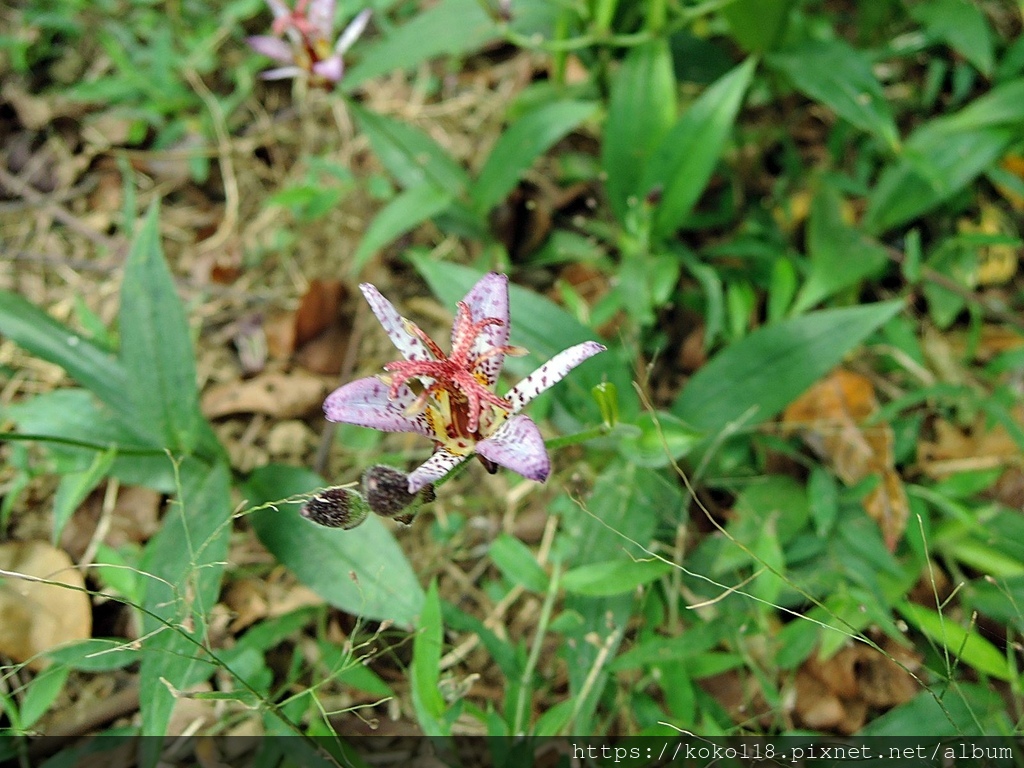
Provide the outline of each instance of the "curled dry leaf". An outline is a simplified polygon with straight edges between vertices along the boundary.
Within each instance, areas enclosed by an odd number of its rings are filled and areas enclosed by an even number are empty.
[[[938,420],[932,425],[933,438],[922,440],[918,447],[918,460],[923,471],[931,477],[941,477],[958,472],[1017,466],[1021,465],[1021,449],[1003,424],[987,424],[985,414],[979,414],[974,423],[965,429],[944,420]],[[1018,424],[1024,423],[1024,406],[1019,406],[1011,412]]]
[[[267,372],[247,381],[226,383],[210,387],[202,396],[202,410],[205,416],[212,419],[239,413],[259,413],[275,418],[285,419],[302,417],[318,410],[332,383],[314,375],[297,370],[289,373],[279,372]]]
[[[59,645],[89,638],[91,634],[91,607],[82,576],[66,553],[43,541],[0,543],[0,569],[29,577],[3,576],[0,580],[0,653],[20,662],[31,661],[30,666],[37,669],[45,666],[47,661],[38,655]],[[58,584],[41,583],[33,579],[41,579]]]
[[[904,532],[909,512],[908,500],[901,480],[894,467],[893,443],[894,435],[889,424],[865,424],[880,408],[871,381],[864,376],[838,368],[832,374],[813,386],[787,408],[782,417],[783,424],[793,430],[799,430],[804,440],[819,457],[828,464],[844,483],[851,485],[873,475],[879,476],[879,485],[863,500],[866,511],[880,526],[887,545],[892,550]]]
[[[886,710],[911,700],[919,689],[909,671],[919,667],[920,658],[887,640],[882,644],[888,656],[866,645],[858,644],[843,649],[826,660],[814,656],[806,661],[796,675],[794,713],[799,724],[805,727],[851,734],[859,730],[866,721],[869,710]]]

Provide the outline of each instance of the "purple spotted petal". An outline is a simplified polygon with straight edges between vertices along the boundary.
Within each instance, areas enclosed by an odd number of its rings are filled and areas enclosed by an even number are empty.
[[[561,380],[574,368],[585,360],[606,349],[603,345],[591,340],[562,351],[512,388],[504,397],[512,403],[512,413],[517,413],[537,396]]]
[[[321,38],[326,40],[331,37],[333,30],[336,0],[311,0],[308,6],[307,17],[315,33]]]
[[[431,360],[435,359],[421,339],[416,336],[407,329],[413,324],[401,317],[395,308],[372,284],[364,283],[359,286],[372,310],[391,340],[406,360]]]
[[[503,325],[495,325],[485,328],[477,338],[473,348],[473,356],[479,356],[491,348],[505,346],[508,340],[509,330],[509,310],[508,279],[506,275],[491,272],[482,277],[466,295],[464,300],[470,308],[473,321],[476,322],[489,317],[494,317],[502,320]],[[504,354],[497,354],[482,360],[476,370],[485,376],[488,385],[493,386],[496,382],[504,361]],[[452,343],[454,348],[455,339],[453,334]]]
[[[250,47],[258,53],[282,63],[290,63],[294,61],[293,51],[290,45],[280,38],[272,36],[253,36],[247,38],[246,42]]]
[[[334,52],[339,56],[347,51],[356,41],[362,34],[366,28],[372,13],[371,9],[367,8],[358,14],[349,24],[338,39],[335,45]]]
[[[327,420],[334,422],[342,422],[392,432],[413,432],[428,437],[433,437],[424,415],[420,413],[411,416],[406,413],[408,406],[416,400],[416,396],[406,385],[399,388],[398,397],[389,400],[389,386],[378,377],[369,377],[354,381],[332,392],[325,401],[323,407]]]
[[[409,493],[416,493],[429,483],[435,482],[446,475],[453,469],[467,459],[467,456],[458,456],[442,447],[438,447],[430,458],[408,476],[408,487]]]
[[[505,422],[491,437],[477,443],[476,448],[477,453],[495,463],[512,470],[532,480],[544,483],[550,472],[550,461],[546,451],[543,439],[536,424],[526,415],[517,415]]]
[[[341,80],[344,70],[344,64],[340,55],[334,55],[329,58],[316,63],[312,67],[314,73],[331,82],[336,83]]]
[[[264,71],[260,75],[261,79],[270,81],[277,80],[300,77],[304,75],[304,71],[301,67],[295,66],[288,66],[286,67],[276,68]]]

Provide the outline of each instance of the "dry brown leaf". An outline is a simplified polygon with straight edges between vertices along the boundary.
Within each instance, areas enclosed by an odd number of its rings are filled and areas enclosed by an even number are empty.
[[[1007,466],[1020,466],[1022,459],[1020,448],[1002,424],[987,425],[984,414],[979,414],[974,423],[965,430],[945,420],[938,420],[932,425],[933,439],[923,439],[918,446],[918,461],[923,471],[931,477],[941,477],[958,472]],[[1024,423],[1024,406],[1019,406],[1011,413],[1018,423]]]
[[[149,540],[159,528],[159,518],[162,496],[158,491],[137,486],[121,486],[118,491],[109,519],[109,526],[103,539],[105,543],[116,549],[128,543],[140,544]],[[106,491],[106,484],[90,494],[70,519],[62,532],[61,545],[75,560],[81,558],[95,534],[101,518]]]
[[[295,346],[300,347],[314,338],[338,320],[340,305],[345,295],[344,286],[340,280],[321,280],[312,280],[295,313]]]
[[[59,645],[89,638],[91,634],[91,606],[82,576],[66,553],[44,541],[0,543],[0,569],[29,577],[64,584],[68,587],[5,575],[0,582],[0,653],[20,662],[31,661],[29,666],[39,669],[49,662],[38,655]]]
[[[860,643],[844,648],[826,660],[814,656],[808,659],[798,672],[796,682],[795,714],[800,723],[806,727],[849,734],[858,731],[866,721],[869,709],[889,709],[910,700],[919,689],[907,669],[912,670],[919,666],[920,658],[887,639],[882,647],[892,658],[869,646]]]
[[[350,332],[343,329],[338,324],[334,324],[302,346],[295,354],[295,362],[307,370],[317,374],[335,376],[340,373],[350,337]]]
[[[202,410],[205,416],[212,419],[239,413],[260,413],[276,418],[299,418],[310,414],[320,407],[331,386],[325,379],[297,370],[289,373],[267,372],[247,381],[220,384],[209,388],[202,396]]]
[[[864,500],[865,511],[879,524],[888,547],[892,551],[905,530],[910,508],[901,479],[894,469],[893,434],[889,424],[862,426],[864,422],[876,413],[879,406],[871,381],[864,376],[838,368],[829,376],[812,387],[785,410],[781,421],[787,428],[800,431],[804,440],[821,459],[829,464],[838,477],[850,486],[872,475],[880,475],[880,483]]]
[[[1018,249],[1012,245],[989,245],[977,247],[977,270],[974,276],[978,285],[995,285],[1007,283],[1017,272],[1019,258]],[[982,201],[978,222],[962,218],[958,223],[959,233],[973,234],[1019,236],[1013,224],[997,206]]]

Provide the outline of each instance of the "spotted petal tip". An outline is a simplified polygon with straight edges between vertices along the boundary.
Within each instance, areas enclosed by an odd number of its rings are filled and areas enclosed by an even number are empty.
[[[506,346],[509,334],[509,296],[507,275],[491,272],[483,276],[464,297],[464,301],[469,307],[473,322],[478,322],[485,318],[497,318],[501,323],[483,328],[474,345],[473,350],[475,356],[480,356],[495,348]],[[482,373],[488,385],[493,386],[504,364],[504,354],[491,354],[483,358],[478,366],[478,372]],[[456,343],[453,327],[452,346]]]
[[[373,284],[363,283],[360,288],[377,319],[395,346],[407,360],[430,360],[435,359],[421,339],[408,330],[412,324],[405,320],[391,302],[380,293]]]
[[[606,350],[605,346],[593,341],[588,341],[569,348],[558,354],[520,382],[506,394],[506,398],[512,405],[512,412],[517,413],[537,396],[561,380],[574,368],[594,355]]]
[[[512,470],[531,480],[544,482],[550,474],[550,462],[543,439],[537,426],[530,418],[524,415],[514,417],[503,424],[493,436],[478,443],[476,447],[477,452],[486,459]]]
[[[468,458],[456,455],[440,446],[427,461],[409,475],[408,480],[408,487],[409,493],[416,493],[429,484],[439,480]]]

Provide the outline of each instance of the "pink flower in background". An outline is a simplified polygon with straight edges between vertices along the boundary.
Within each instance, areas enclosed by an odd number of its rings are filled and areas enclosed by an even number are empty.
[[[256,51],[285,65],[263,72],[261,78],[269,80],[310,76],[315,83],[333,85],[341,79],[344,72],[343,56],[365,30],[371,14],[371,9],[365,9],[357,15],[333,43],[335,0],[298,0],[293,10],[281,0],[266,0],[275,18],[272,29],[274,35],[249,37],[247,43]]]
[[[551,387],[581,362],[606,349],[592,340],[564,350],[523,380],[501,398],[493,392],[506,355],[524,354],[524,350],[506,345],[509,333],[508,277],[492,272],[482,277],[458,305],[458,313],[452,330],[451,353],[446,355],[433,340],[412,322],[400,316],[396,308],[369,283],[360,286],[376,317],[405,359],[385,365],[385,374],[357,380],[334,391],[323,404],[327,419],[388,431],[418,433],[435,441],[434,455],[409,475],[408,487],[410,494],[437,480],[476,453],[492,473],[498,464],[542,483],[550,474],[550,461],[537,425],[520,411],[539,394]]]

